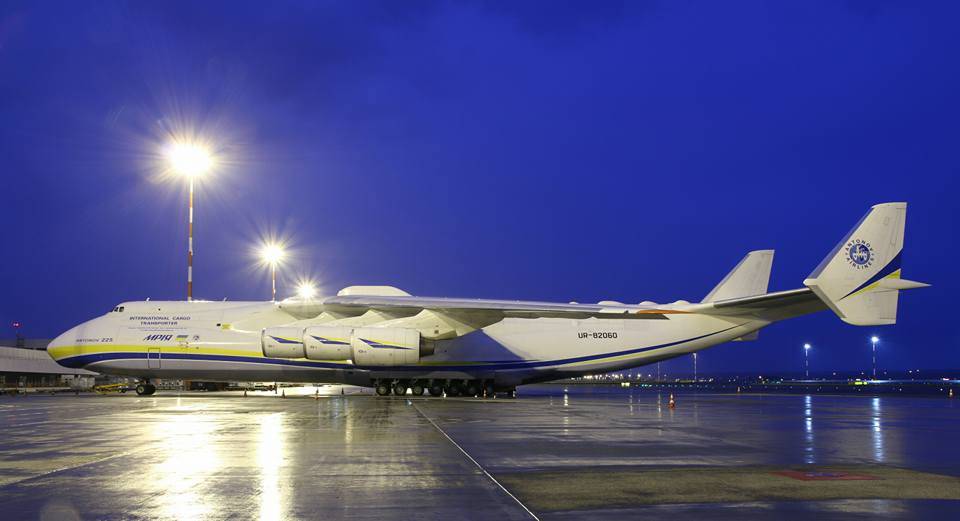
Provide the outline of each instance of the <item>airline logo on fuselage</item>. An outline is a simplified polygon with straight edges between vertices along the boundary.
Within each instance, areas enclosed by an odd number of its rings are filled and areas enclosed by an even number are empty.
[[[173,334],[151,334],[153,335],[148,335],[142,340],[147,341],[169,341],[173,339]]]

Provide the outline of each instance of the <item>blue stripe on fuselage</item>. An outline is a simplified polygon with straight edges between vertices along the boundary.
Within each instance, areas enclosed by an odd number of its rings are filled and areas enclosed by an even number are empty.
[[[272,358],[260,358],[237,356],[184,353],[162,353],[161,359],[237,362],[311,368],[404,371],[484,370],[541,368],[616,357],[670,347],[723,333],[740,326],[736,325],[715,332],[683,340],[647,347],[623,351],[548,361],[519,361],[513,362],[479,363],[467,365],[417,365],[395,366],[362,366],[338,363]],[[146,360],[146,353],[117,352],[83,355],[57,360],[60,365],[73,368],[81,368],[93,363],[111,360]]]

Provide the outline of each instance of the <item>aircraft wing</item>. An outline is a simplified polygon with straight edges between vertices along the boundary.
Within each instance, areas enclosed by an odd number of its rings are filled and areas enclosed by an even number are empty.
[[[571,319],[608,318],[666,320],[666,314],[678,312],[657,307],[606,302],[595,304],[565,304],[545,302],[421,297],[406,295],[381,295],[342,294],[315,301],[288,300],[280,303],[280,308],[302,319],[297,325],[328,324],[346,325],[350,327],[399,327],[419,330],[425,339],[440,339],[457,337],[496,323],[506,318],[567,318]]]
[[[630,305],[586,304],[573,303],[565,304],[545,302],[424,297],[402,296],[368,296],[354,295],[330,297],[324,301],[324,308],[335,310],[339,308],[362,308],[386,311],[406,310],[410,311],[429,310],[440,312],[467,313],[495,313],[507,317],[532,318],[550,317],[567,318],[619,318],[662,319],[664,314],[671,311]]]

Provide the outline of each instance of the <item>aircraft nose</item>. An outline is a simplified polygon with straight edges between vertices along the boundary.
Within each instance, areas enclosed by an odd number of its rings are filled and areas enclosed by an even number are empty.
[[[76,327],[70,329],[53,339],[48,345],[46,349],[49,356],[60,365],[67,365],[61,362],[68,354],[65,350],[75,343],[75,339]]]

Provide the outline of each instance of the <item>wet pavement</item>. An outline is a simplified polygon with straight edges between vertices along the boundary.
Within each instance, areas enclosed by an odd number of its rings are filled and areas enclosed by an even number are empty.
[[[79,395],[0,397],[0,519],[317,519],[363,518],[472,519],[567,519],[617,516],[686,519],[951,519],[960,515],[960,400],[920,397],[793,395],[686,394],[678,396],[676,409],[667,408],[667,395],[617,387],[523,387],[518,399],[402,398],[340,393],[340,387],[326,387],[318,398],[289,390],[286,399],[270,394],[160,392],[155,397]]]

